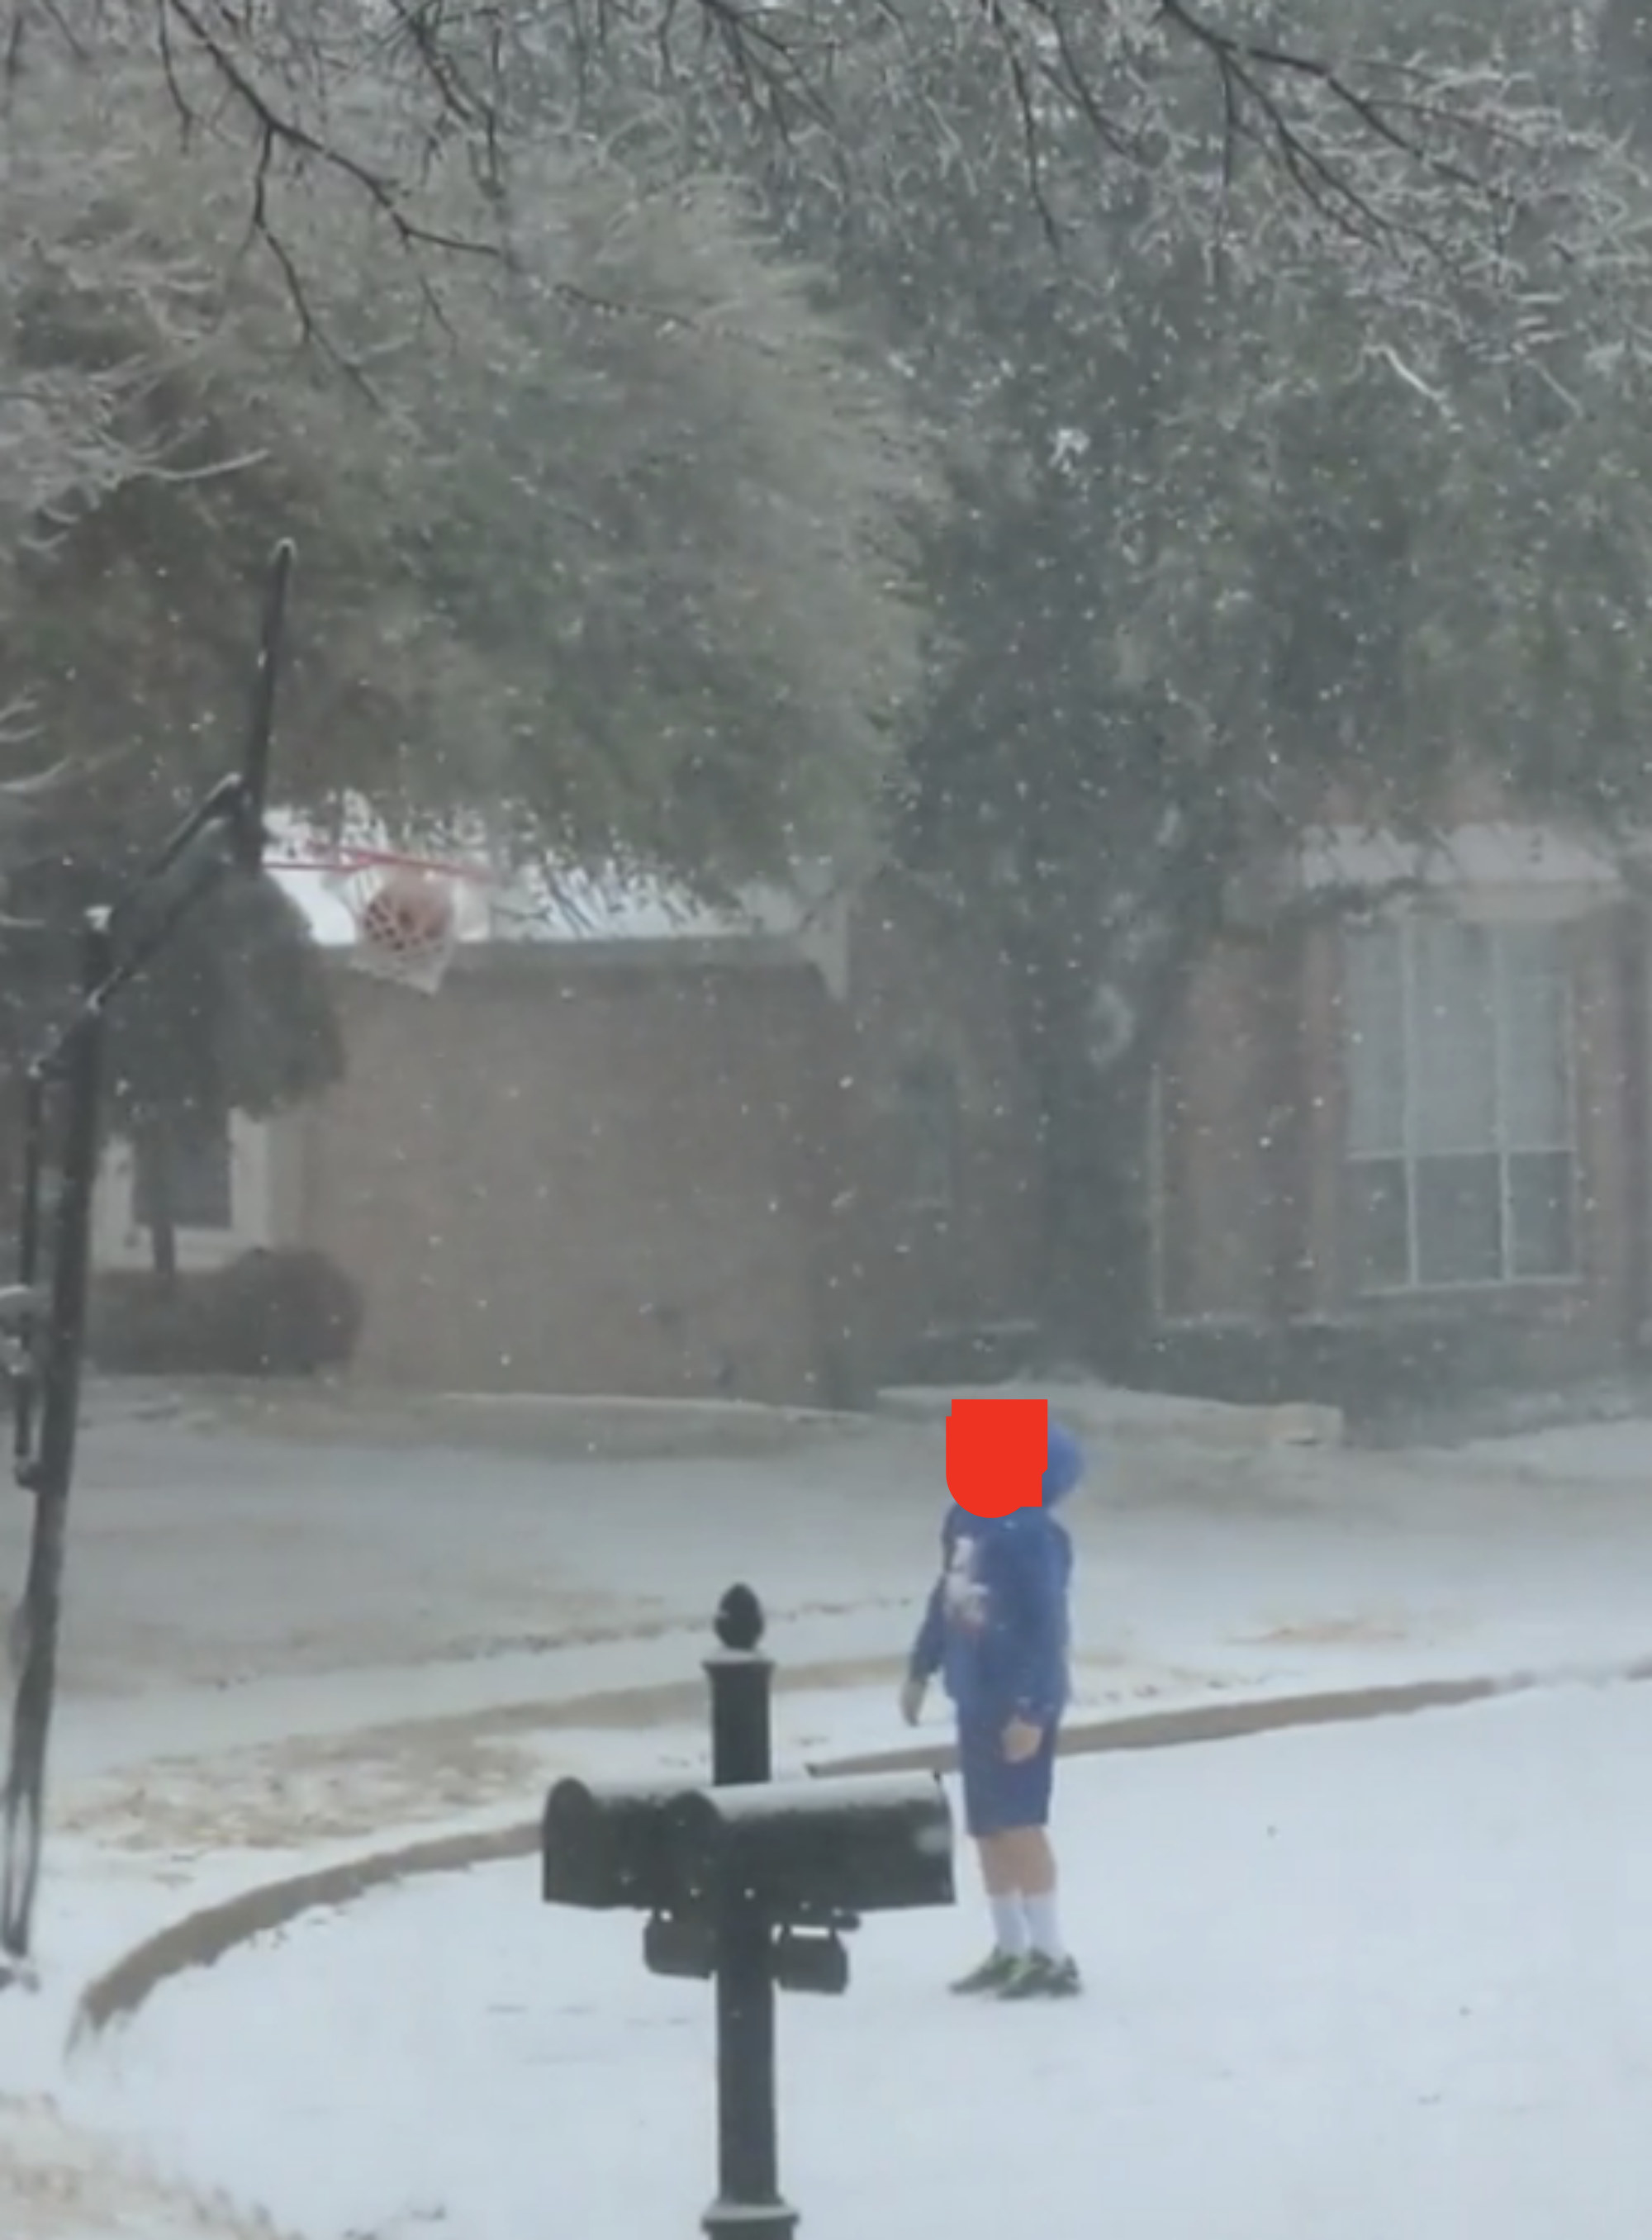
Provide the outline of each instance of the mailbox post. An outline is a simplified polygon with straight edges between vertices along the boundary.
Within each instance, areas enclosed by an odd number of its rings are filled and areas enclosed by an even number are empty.
[[[703,1662],[710,1689],[712,1782],[716,1785],[766,1783],[772,1777],[771,1700],[773,1663],[760,1650],[766,1623],[757,1596],[749,1588],[737,1584],[723,1596],[713,1624],[721,1648]]]
[[[718,2129],[718,2195],[703,2221],[711,2240],[738,2227],[745,2240],[791,2240],[798,2217],[780,2197],[778,2169],[776,1999],[772,1925],[759,1897],[726,1883],[717,1900],[716,2037]],[[710,1690],[712,1782],[714,1785],[768,1784],[772,1774],[771,1662],[761,1650],[765,1619],[754,1591],[737,1584],[724,1594],[713,1624],[721,1649],[704,1661]]]
[[[791,2240],[799,2217],[780,2194],[777,2148],[775,1990],[839,1994],[848,1989],[849,1964],[842,1937],[867,1912],[953,1903],[952,1820],[938,1777],[885,1776],[850,1781],[772,1779],[769,1661],[761,1651],[763,1613],[750,1589],[735,1586],[723,1599],[715,1622],[720,1649],[705,1661],[711,1697],[712,1783],[703,1788],[594,1787],[575,1779],[558,1783],[546,1801],[543,1839],[543,1897],[549,1903],[645,1913],[643,1961],[652,1972],[716,1981],[719,2193],[702,2221],[710,2240]]]

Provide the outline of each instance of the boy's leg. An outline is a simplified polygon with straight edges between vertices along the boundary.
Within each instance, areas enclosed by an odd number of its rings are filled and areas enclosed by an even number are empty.
[[[1017,1823],[1003,1834],[1004,1868],[1020,1890],[1028,1925],[1029,1947],[1026,1958],[1001,1991],[1006,1998],[1072,1996],[1082,1989],[1078,1970],[1062,1939],[1058,1910],[1056,1861],[1048,1832],[1057,1733],[1053,1725],[1036,1756],[1015,1770],[1019,1778]]]
[[[953,1984],[954,1990],[969,1993],[999,1990],[1008,1981],[1030,1948],[1024,1910],[1016,1879],[1018,1863],[1013,1842],[1007,1842],[999,1825],[997,1787],[998,1763],[996,1735],[962,1726],[959,1734],[959,1762],[968,1832],[976,1843],[994,1929],[994,1948],[986,1960]]]
[[[1036,1825],[1008,1832],[1001,1840],[1005,1855],[1003,1870],[1013,1880],[1021,1895],[1031,1950],[1058,1963],[1068,1957],[1060,1930],[1056,1857],[1046,1827]]]
[[[1028,1919],[1020,1880],[1014,1836],[984,1835],[976,1839],[983,1884],[987,1893],[995,1936],[995,1953],[1018,1960],[1027,1953],[1030,1942]]]

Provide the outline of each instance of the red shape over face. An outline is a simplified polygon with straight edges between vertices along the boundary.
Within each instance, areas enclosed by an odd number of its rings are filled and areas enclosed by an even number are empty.
[[[1047,1465],[1049,1403],[1042,1398],[978,1397],[953,1399],[947,1419],[945,1442],[945,1481],[953,1497],[969,1514],[985,1519],[1005,1517],[1021,1508],[1042,1506],[1042,1483]]]

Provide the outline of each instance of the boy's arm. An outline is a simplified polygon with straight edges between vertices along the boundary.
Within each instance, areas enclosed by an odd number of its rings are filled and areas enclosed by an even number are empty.
[[[1008,1716],[1042,1727],[1049,1723],[1059,1708],[1067,1632],[1066,1603],[1070,1564],[1065,1535],[1053,1529],[1013,1535],[1014,1597],[1016,1614],[1016,1651],[1009,1669]]]
[[[939,1668],[943,1659],[944,1645],[943,1582],[937,1582],[932,1590],[909,1659],[909,1677],[927,1683]]]
[[[927,1683],[939,1669],[943,1659],[945,1641],[945,1597],[947,1569],[951,1558],[955,1524],[949,1515],[942,1533],[942,1569],[933,1586],[909,1659],[909,1678]]]

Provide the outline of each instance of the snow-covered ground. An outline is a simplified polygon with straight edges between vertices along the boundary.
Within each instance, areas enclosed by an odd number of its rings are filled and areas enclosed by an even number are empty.
[[[1460,1451],[1476,1470],[1543,1483],[1576,1483],[1641,1489],[1652,1499],[1652,1423],[1629,1419],[1560,1427],[1523,1434],[1516,1439],[1478,1440]]]
[[[708,1614],[731,1578],[749,1578],[770,1606],[772,1647],[790,1683],[782,1730],[797,1752],[889,1740],[889,1687],[928,1580],[943,1495],[939,1429],[901,1426],[763,1459],[550,1465],[525,1457],[209,1437],[123,1419],[89,1434],[72,1523],[64,1681],[55,1768],[54,1830],[181,1881],[223,1852],[252,1854],[271,1872],[317,1846],[393,1839],[410,1828],[526,1803],[581,1730],[700,1723]],[[1076,1506],[1078,1695],[1091,1711],[1463,1674],[1608,1668],[1652,1654],[1652,1508],[1633,1469],[1589,1477],[1603,1438],[1615,1459],[1652,1430],[1619,1426],[1507,1443],[1472,1458],[1289,1450],[1236,1456],[1138,1443],[1103,1460]],[[26,1510],[0,1503],[0,1572],[18,1576]],[[1583,1443],[1569,1474],[1556,1440]]]
[[[1652,1750],[1652,1699],[1627,1690],[1566,1695],[1333,1735],[1301,1735],[1069,1769],[1061,1824],[1071,1927],[1089,1972],[1090,1997],[1066,2009],[957,2010],[940,1985],[980,1943],[977,1908],[870,1924],[854,1942],[856,1979],[845,2000],[787,1999],[783,2020],[784,2180],[816,2234],[989,2240],[1016,2229],[1058,2240],[1127,2231],[1133,2240],[1641,2240],[1652,2225],[1645,2106],[1652,2070],[1652,1822],[1636,1770]],[[542,2230],[608,2240],[671,2240],[691,2229],[712,2188],[711,2015],[704,1988],[646,1977],[634,1922],[546,1910],[529,1864],[479,1870],[316,1917],[170,1990],[77,2077],[68,2107],[321,2240],[410,2240],[436,2231],[498,2240]]]
[[[932,1562],[943,1494],[939,1427],[898,1424],[746,1460],[606,1463],[197,1433],[127,1415],[100,1420],[87,1437],[71,1532],[65,1672],[40,1936],[45,1987],[34,2000],[0,1999],[0,2097],[56,2090],[63,2034],[78,1989],[143,1937],[218,1897],[427,1833],[525,1821],[558,1770],[697,1772],[704,1759],[703,1654],[710,1608],[736,1577],[764,1594],[783,1683],[776,1733],[786,1762],[901,1743],[889,1695]],[[1093,1712],[1474,1674],[1603,1674],[1652,1655],[1652,1507],[1635,1460],[1652,1426],[1622,1424],[1429,1456],[1270,1449],[1234,1454],[1137,1437],[1106,1453],[1073,1518],[1080,1543],[1079,1695]],[[1076,1803],[1076,1832],[1109,1899],[1088,1936],[1103,1979],[1135,1980],[1137,1956],[1109,1944],[1118,1843],[1084,1837],[1082,1817],[1138,1795],[1172,1801],[1186,1828],[1243,1766],[1282,1762],[1234,1744],[1096,1773],[1106,1806]],[[861,1991],[840,2010],[874,2027],[880,1981],[915,2005],[962,1923],[867,1933]],[[1314,1744],[1312,1783],[1331,1791],[1333,1767],[1443,1727],[1432,1720]],[[23,2224],[0,2183],[0,2228],[102,2240],[108,2221]],[[1222,1910],[1220,1813],[1188,1851]],[[0,1578],[17,1577],[25,1511],[0,1503]],[[139,2038],[243,1963],[163,1994]],[[1565,1810],[1563,1751],[1529,1777],[1555,1814]],[[816,2007],[789,2009],[789,2031],[839,2031],[851,2023]],[[16,2110],[0,2098],[0,2180],[18,2160]],[[203,2055],[206,2110],[238,2089]],[[1118,2083],[1105,2036],[1091,2063],[1108,2097]],[[570,1933],[534,1911],[526,1945]],[[1420,1796],[1436,1778],[1426,1744],[1409,1779]],[[1586,2240],[1615,2240],[1619,2226],[1576,2218]],[[811,2212],[830,2190],[797,2176]],[[1243,2233],[1189,2214],[1189,2231]]]

